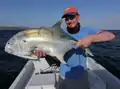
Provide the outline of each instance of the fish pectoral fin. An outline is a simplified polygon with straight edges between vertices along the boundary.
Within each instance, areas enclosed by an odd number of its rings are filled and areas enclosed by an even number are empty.
[[[63,55],[55,55],[56,57],[61,63],[66,64],[67,64],[64,59]]]

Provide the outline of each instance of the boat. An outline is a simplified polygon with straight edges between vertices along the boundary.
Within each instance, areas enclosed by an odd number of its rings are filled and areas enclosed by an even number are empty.
[[[14,81],[9,88],[10,89],[60,89],[57,86],[59,82],[59,64],[58,66],[56,62],[50,64],[47,59],[48,58],[38,58],[40,59],[36,61],[30,60],[28,61],[23,68]],[[120,80],[106,69],[101,65],[94,60],[93,57],[94,55],[92,53],[88,53],[90,54],[87,57],[87,67],[88,77],[90,85],[90,88],[88,89],[120,89]]]

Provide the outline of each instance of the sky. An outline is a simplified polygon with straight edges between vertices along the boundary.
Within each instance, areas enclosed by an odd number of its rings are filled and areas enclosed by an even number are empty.
[[[47,26],[51,26],[61,19],[61,17],[63,14],[64,9],[68,7],[69,6],[75,6],[78,10],[80,14],[80,23],[85,26],[95,27],[103,29],[114,30],[120,30],[120,0],[0,0],[0,26],[17,26],[34,27]]]

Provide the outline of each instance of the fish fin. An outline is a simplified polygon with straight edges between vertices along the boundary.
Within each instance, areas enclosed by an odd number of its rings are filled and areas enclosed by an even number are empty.
[[[76,45],[78,41],[76,40],[71,40],[69,41],[73,44],[71,45]]]
[[[61,29],[61,26],[63,19],[60,20],[53,25],[52,28],[59,29]]]
[[[63,55],[56,55],[56,56],[61,63],[66,64],[67,64],[64,60]]]
[[[52,27],[55,31],[56,29],[58,33],[61,34],[61,37],[66,37],[72,40],[77,41],[77,40],[66,33],[62,30],[61,25],[64,20],[65,19],[62,19],[60,20],[53,25]]]
[[[86,53],[90,55],[90,56],[94,56],[89,48],[85,48]]]

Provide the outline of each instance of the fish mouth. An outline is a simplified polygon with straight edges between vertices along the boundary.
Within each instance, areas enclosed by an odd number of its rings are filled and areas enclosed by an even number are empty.
[[[8,48],[5,47],[5,50],[4,50],[6,53],[13,54],[13,53],[12,49]]]

